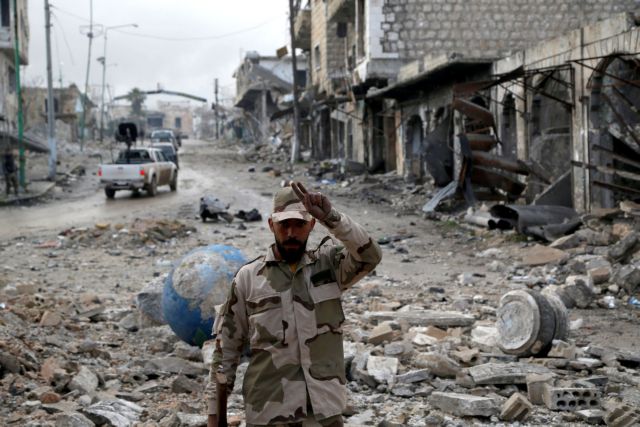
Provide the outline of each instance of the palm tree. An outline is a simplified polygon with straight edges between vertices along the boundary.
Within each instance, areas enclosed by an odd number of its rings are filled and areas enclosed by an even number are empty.
[[[138,117],[138,118],[143,116],[143,105],[146,99],[146,94],[137,88],[133,88],[127,95],[127,99],[131,102],[131,113],[134,117]]]

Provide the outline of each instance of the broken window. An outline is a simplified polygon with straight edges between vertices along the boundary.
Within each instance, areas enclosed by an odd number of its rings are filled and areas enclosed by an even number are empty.
[[[314,59],[315,69],[318,70],[320,69],[321,63],[321,57],[320,46],[318,45],[317,44],[314,48],[314,56],[313,54]]]
[[[422,157],[424,143],[423,122],[420,116],[414,114],[408,121],[406,125],[405,140],[405,165],[406,163],[405,177],[412,179],[421,179],[424,175],[424,171]]]
[[[59,103],[57,98],[54,98],[54,114],[58,114],[59,112]],[[45,113],[46,115],[48,112],[48,99],[45,99],[44,103],[44,107]]]
[[[16,73],[14,68],[10,66],[9,68],[8,66],[8,82],[9,92],[11,93],[15,93],[16,91]]]
[[[10,18],[10,0],[0,0],[0,25],[3,27],[9,27],[11,19]]]
[[[589,169],[591,196],[591,208],[599,207],[608,208],[617,206],[620,201],[627,200],[640,201],[640,88],[637,83],[640,79],[640,60],[631,57],[613,56],[603,60],[593,75],[589,84],[591,91],[590,104],[589,165],[581,165]]]
[[[356,57],[358,61],[365,56],[365,40],[366,30],[365,7],[365,0],[357,0],[356,7],[356,14],[357,12],[356,21],[357,38],[356,43]]]
[[[174,122],[174,128],[179,129],[183,128],[182,127],[182,121],[181,117],[175,117]]]

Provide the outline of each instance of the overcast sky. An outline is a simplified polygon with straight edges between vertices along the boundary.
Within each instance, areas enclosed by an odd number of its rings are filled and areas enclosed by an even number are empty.
[[[233,72],[246,51],[255,50],[265,55],[274,55],[276,49],[288,43],[288,0],[93,0],[94,22],[106,27],[132,23],[137,23],[139,27],[108,30],[107,57],[107,84],[112,87],[116,95],[126,94],[133,87],[154,91],[159,83],[164,89],[185,92],[213,100],[213,78],[219,77],[223,97],[230,98],[235,91]],[[52,46],[55,87],[59,86],[60,72],[65,86],[75,82],[82,90],[85,80],[88,49],[88,37],[81,34],[81,27],[89,26],[90,0],[51,0],[53,17]],[[46,68],[44,18],[44,0],[28,0],[30,28],[29,62],[23,80],[24,84],[46,86]],[[103,55],[104,37],[94,38],[89,83],[100,86],[102,77],[102,65],[95,60]],[[167,98],[178,102],[183,98]]]

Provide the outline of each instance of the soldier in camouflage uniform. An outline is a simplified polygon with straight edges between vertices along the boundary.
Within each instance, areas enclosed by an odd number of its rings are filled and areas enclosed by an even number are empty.
[[[276,241],[265,255],[242,267],[233,281],[229,297],[215,324],[216,347],[207,390],[209,409],[209,426],[217,426],[215,379],[216,371],[226,375],[229,393],[233,386],[237,366],[246,341],[250,344],[251,356],[242,387],[245,404],[247,426],[343,426],[342,413],[346,405],[346,382],[343,355],[342,325],[345,319],[341,303],[341,294],[374,269],[381,259],[381,250],[360,225],[346,215],[335,210],[325,195],[310,193],[298,182],[282,189],[275,195],[273,213],[268,221]],[[306,241],[317,220],[343,245],[331,245],[327,237],[316,250],[306,251]]]

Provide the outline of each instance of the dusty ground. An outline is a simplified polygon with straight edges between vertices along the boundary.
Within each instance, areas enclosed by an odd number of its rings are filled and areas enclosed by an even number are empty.
[[[305,165],[278,177],[260,171],[266,164],[250,164],[238,157],[236,147],[221,147],[209,142],[186,141],[182,149],[179,189],[175,194],[163,187],[156,198],[119,193],[115,200],[107,200],[97,182],[97,158],[74,158],[85,166],[86,176],[68,183],[45,200],[29,206],[7,207],[0,210],[0,303],[6,303],[0,311],[16,313],[18,318],[3,325],[16,327],[14,338],[0,336],[0,346],[22,346],[32,355],[33,373],[0,376],[1,389],[0,424],[46,425],[57,417],[55,409],[39,407],[36,403],[42,382],[36,367],[49,357],[65,357],[77,364],[87,363],[87,356],[79,342],[88,341],[111,354],[91,362],[100,373],[100,392],[106,395],[110,385],[121,392],[133,390],[141,384],[121,378],[123,366],[141,368],[146,360],[175,351],[175,339],[162,328],[143,329],[134,333],[117,326],[119,321],[133,310],[134,295],[155,277],[169,272],[172,263],[197,246],[227,242],[243,250],[249,260],[261,255],[272,239],[265,221],[245,224],[203,223],[196,217],[199,197],[208,192],[231,204],[231,210],[258,208],[266,219],[272,196],[283,179],[295,179],[317,186],[305,173]],[[374,274],[353,290],[347,308],[355,311],[346,330],[358,328],[359,315],[373,304],[396,302],[431,308],[466,311],[491,324],[496,317],[482,307],[496,308],[501,294],[524,285],[511,284],[507,277],[521,274],[517,267],[519,251],[529,243],[517,237],[464,228],[452,221],[433,221],[384,204],[366,201],[365,183],[344,188],[338,185],[317,187],[331,196],[336,207],[359,221],[377,239],[390,238],[393,243],[383,245],[383,261]],[[640,332],[637,326],[640,311],[619,300],[617,309],[595,308],[571,311],[571,320],[583,319],[583,326],[570,335],[578,345],[597,344],[638,352]],[[370,423],[385,420],[385,402],[387,416],[400,408],[408,413],[400,424],[424,425],[429,411],[424,395],[408,399],[352,388],[355,411],[377,410]],[[129,226],[137,219],[178,220],[196,230],[187,236],[137,245],[117,233],[115,225]],[[175,395],[163,385],[136,401],[148,411],[142,418],[148,422],[160,421],[173,412],[202,413],[197,396]],[[72,227],[93,229],[97,223],[109,225],[109,231],[98,239],[54,245],[60,232]],[[80,320],[70,313],[94,304],[108,307],[101,322]],[[51,328],[37,326],[46,310],[62,313],[62,326]],[[540,413],[531,425],[577,420]],[[461,422],[442,414],[442,424],[457,425],[495,423],[480,419]],[[462,286],[456,278],[464,272],[478,275],[473,285]],[[475,255],[493,247],[501,250],[487,259]],[[505,267],[500,271],[489,271],[488,265],[498,259]],[[326,233],[319,225],[312,240],[318,242]],[[61,391],[63,401],[73,401],[78,394],[67,396]],[[240,412],[236,399],[231,409]],[[430,416],[441,416],[436,410]]]

